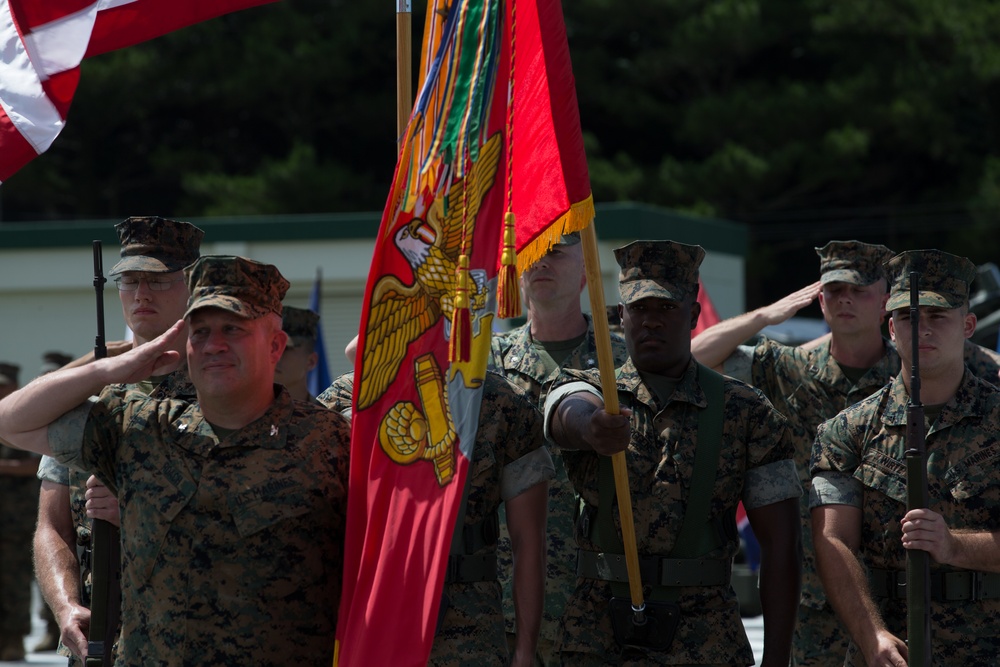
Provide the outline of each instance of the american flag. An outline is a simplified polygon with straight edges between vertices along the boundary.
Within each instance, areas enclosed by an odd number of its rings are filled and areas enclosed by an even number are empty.
[[[79,66],[82,59],[137,44],[189,25],[241,9],[268,3],[274,0],[91,0],[0,0],[0,155],[0,183],[5,181],[29,161],[49,148],[63,128],[79,79]]]

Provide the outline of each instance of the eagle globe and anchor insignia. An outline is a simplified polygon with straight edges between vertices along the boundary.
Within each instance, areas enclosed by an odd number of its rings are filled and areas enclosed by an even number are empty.
[[[382,397],[399,373],[409,346],[442,318],[446,318],[445,337],[449,335],[454,314],[458,264],[463,247],[470,247],[480,206],[495,180],[501,151],[500,134],[495,134],[481,147],[479,158],[470,168],[464,180],[453,184],[447,194],[447,202],[439,196],[430,206],[425,219],[415,217],[396,231],[392,240],[412,268],[413,284],[405,285],[394,275],[384,275],[373,289],[363,355],[357,410],[367,409]],[[456,433],[451,416],[444,374],[432,353],[414,359],[414,374],[420,406],[406,400],[395,403],[382,418],[378,431],[381,448],[396,464],[407,465],[424,459],[433,462],[438,483],[445,487],[454,475]],[[449,380],[461,374],[465,386],[471,389],[480,386],[484,377],[493,315],[483,312],[487,301],[487,271],[473,268],[470,273],[470,310],[479,325],[472,342],[470,362],[453,362],[449,369]]]

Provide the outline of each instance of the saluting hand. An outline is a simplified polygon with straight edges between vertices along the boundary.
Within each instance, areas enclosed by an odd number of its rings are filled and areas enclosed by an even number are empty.
[[[149,377],[165,375],[175,370],[180,366],[182,359],[181,354],[172,348],[179,337],[186,328],[185,320],[179,320],[160,336],[146,344],[136,347],[127,353],[101,361],[109,366],[112,377],[109,383],[135,383],[148,379]]]

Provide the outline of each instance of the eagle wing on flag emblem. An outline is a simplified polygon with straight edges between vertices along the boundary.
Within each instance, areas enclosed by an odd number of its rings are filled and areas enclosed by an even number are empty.
[[[442,198],[436,199],[430,207],[426,220],[416,217],[396,231],[393,241],[411,267],[415,280],[412,286],[405,286],[396,276],[388,275],[380,279],[373,291],[362,359],[362,368],[357,409],[362,411],[379,399],[395,378],[410,344],[436,323],[442,314],[450,320],[454,311],[454,295],[458,258],[464,247],[471,247],[475,223],[482,201],[493,184],[498,169],[501,145],[499,132],[482,147],[478,161],[472,165],[466,178],[453,184],[448,193],[446,206]],[[475,282],[472,298],[474,306],[483,307],[486,297],[486,273],[480,269],[469,272]]]
[[[378,400],[396,376],[409,344],[418,338],[438,320],[441,313],[439,304],[418,284],[407,287],[394,276],[385,276],[378,283],[373,293],[369,329],[366,333],[361,376],[357,409],[365,409]]]

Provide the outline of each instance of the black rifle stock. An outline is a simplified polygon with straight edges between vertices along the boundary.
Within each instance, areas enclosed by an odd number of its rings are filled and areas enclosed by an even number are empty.
[[[907,510],[927,508],[929,503],[928,483],[926,472],[926,454],[924,420],[924,412],[920,397],[919,356],[919,272],[913,271],[910,275],[910,316],[912,360],[910,386],[910,399],[907,407],[906,448],[905,454],[907,483]],[[909,549],[906,553],[907,623],[908,665],[926,667],[931,665],[930,587],[929,554],[924,550]]]
[[[111,648],[117,638],[121,603],[120,578],[120,536],[118,528],[106,521],[95,519],[92,523],[91,539],[92,557],[92,573],[91,616],[86,667],[109,667],[112,663]],[[96,295],[97,331],[94,350],[95,361],[107,356],[104,322],[103,291],[106,280],[103,274],[102,243],[96,239],[93,243],[94,276],[93,283]]]

